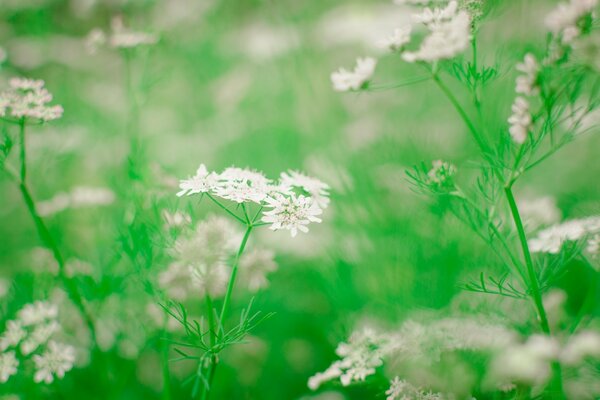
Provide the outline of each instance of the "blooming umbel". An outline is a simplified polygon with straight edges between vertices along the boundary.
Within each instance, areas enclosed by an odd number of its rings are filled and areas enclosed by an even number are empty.
[[[341,68],[331,74],[331,79],[334,89],[341,92],[353,90],[358,90],[364,87],[371,78],[375,70],[377,62],[374,58],[368,57],[357,59],[355,68],[351,71]]]
[[[205,194],[230,201],[239,204],[254,203],[259,205],[260,209],[256,216],[265,223],[271,224],[271,230],[287,229],[291,231],[292,236],[296,235],[298,231],[308,232],[307,225],[312,222],[322,222],[318,217],[329,204],[329,186],[319,180],[296,171],[288,171],[281,174],[279,181],[275,182],[260,172],[251,170],[234,167],[226,168],[222,173],[209,172],[204,164],[200,164],[195,176],[180,181],[180,190],[176,195],[180,197],[198,194]]]
[[[38,301],[22,307],[17,313],[16,319],[7,321],[5,330],[0,337],[0,362],[0,382],[6,382],[10,376],[15,374],[17,366],[23,361],[33,360],[36,367],[34,382],[42,382],[51,383],[55,377],[62,378],[66,372],[72,368],[75,357],[75,349],[71,346],[56,342],[53,338],[61,329],[58,319],[58,307],[54,304],[48,302]],[[16,357],[17,353],[21,361]]]
[[[66,345],[51,341],[49,343],[46,351],[40,355],[34,355],[33,360],[36,366],[36,370],[33,381],[38,382],[52,383],[55,378],[62,379],[66,373],[73,368],[73,364],[75,360],[75,350],[72,346]]]
[[[50,106],[49,104],[54,97],[44,88],[45,84],[43,80],[36,80],[20,78],[12,78],[9,82],[9,89],[0,94],[0,116],[9,116],[18,119],[29,119],[46,122],[60,118],[63,113],[63,108],[59,105]]]
[[[469,46],[470,40],[471,19],[467,11],[459,10],[457,1],[452,1],[444,8],[434,8],[436,9],[425,8],[421,14],[414,15],[415,21],[424,25],[429,31],[428,35],[422,41],[419,48],[415,51],[405,51],[402,55],[403,59],[408,62],[424,61],[425,62],[434,62],[439,60],[452,58],[463,51]]]

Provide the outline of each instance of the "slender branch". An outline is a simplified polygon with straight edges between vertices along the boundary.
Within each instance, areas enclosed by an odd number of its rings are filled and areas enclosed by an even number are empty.
[[[245,221],[240,217],[229,209],[207,192],[206,195],[211,200],[222,209],[241,223],[245,225],[246,225],[246,221]]]

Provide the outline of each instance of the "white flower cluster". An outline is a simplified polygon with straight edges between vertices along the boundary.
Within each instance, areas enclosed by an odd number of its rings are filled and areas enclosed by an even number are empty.
[[[471,17],[466,11],[458,9],[458,3],[451,0],[445,8],[425,8],[421,13],[414,16],[415,21],[424,25],[429,31],[416,51],[407,51],[403,52],[402,56],[405,61],[410,62],[424,61],[425,62],[433,62],[454,57],[466,49],[470,44]]]
[[[347,386],[356,381],[364,381],[366,377],[375,373],[377,367],[383,365],[383,358],[386,354],[388,337],[380,334],[369,328],[365,328],[352,334],[348,343],[340,343],[336,350],[336,354],[342,359],[335,362],[328,368],[324,371],[313,376],[308,380],[308,387],[312,390],[316,390],[325,382],[336,379],[339,379],[343,386]]]
[[[342,92],[361,89],[371,78],[375,70],[377,62],[374,58],[368,57],[363,58],[358,58],[356,61],[356,65],[352,71],[348,70],[344,68],[340,68],[331,74],[331,79],[334,90]]]
[[[57,119],[61,117],[63,113],[63,108],[59,105],[52,106],[48,105],[53,98],[46,88],[43,80],[36,80],[20,78],[12,78],[9,82],[9,89],[0,94],[0,116],[4,116],[9,115],[14,118],[19,119],[32,119],[45,122]]]
[[[441,400],[446,397],[440,393],[434,393],[430,391],[425,391],[416,387],[405,380],[401,380],[399,377],[395,377],[390,383],[390,388],[385,392],[386,396],[386,400]]]
[[[509,132],[514,142],[521,144],[525,142],[528,134],[532,127],[532,117],[530,111],[530,105],[529,100],[524,96],[534,96],[539,93],[538,76],[540,68],[538,62],[531,53],[526,54],[522,63],[517,64],[516,69],[523,73],[516,78],[516,87],[515,92],[523,96],[517,96],[511,108],[512,114],[508,120],[510,126]]]
[[[432,185],[439,186],[444,186],[450,183],[452,178],[456,173],[457,169],[454,165],[444,161],[440,160],[436,160],[432,162],[432,168],[427,172],[428,183]]]
[[[597,0],[569,0],[571,1],[561,3],[546,17],[546,25],[552,33],[558,36],[562,43],[569,44],[576,38],[580,36],[581,32],[579,26],[581,19],[593,12],[597,4]]]
[[[86,46],[89,52],[92,53],[96,52],[99,47],[107,45],[112,48],[123,49],[129,49],[144,45],[155,45],[158,41],[158,36],[154,34],[133,31],[125,27],[121,17],[114,17],[111,22],[111,29],[110,33],[106,34],[102,30],[97,28],[92,30],[88,35],[86,39]]]
[[[49,199],[37,203],[37,211],[42,216],[48,216],[56,214],[70,208],[79,208],[93,206],[107,206],[113,203],[116,197],[113,191],[107,188],[99,187],[78,186],[74,188],[69,192],[61,192]]]
[[[18,354],[24,358],[31,355],[36,371],[33,378],[35,382],[52,383],[55,377],[62,379],[67,371],[72,369],[75,358],[75,350],[72,346],[56,342],[53,337],[60,329],[60,325],[57,320],[58,314],[58,309],[56,305],[39,301],[24,306],[17,314],[17,319],[7,321],[5,329],[0,339],[0,382],[6,382],[13,375],[17,373],[17,367],[21,364],[15,355]]]
[[[234,255],[241,235],[226,217],[219,217],[211,216],[203,222],[199,223],[191,236],[180,239],[176,242],[174,254],[176,261],[170,264],[168,268],[159,275],[159,284],[171,298],[181,301],[194,297],[203,297],[206,293],[215,298],[223,296],[226,290],[231,271],[228,262]],[[267,275],[277,269],[273,252],[257,248],[243,254],[240,260],[239,269],[239,280],[249,291],[254,292],[268,286]]]
[[[600,233],[600,216],[594,216],[585,218],[569,220],[559,224],[549,227],[538,232],[536,237],[529,240],[530,252],[538,252],[555,254],[559,253],[564,243],[571,241],[576,241],[590,237],[594,240],[594,235]]]
[[[503,351],[498,353],[492,363],[490,370],[490,378],[502,385],[508,385],[517,383],[535,385],[540,385],[548,382],[552,374],[551,362],[560,362],[563,366],[570,367],[580,366],[589,360],[600,360],[600,333],[592,331],[582,331],[570,337],[564,345],[554,338],[542,335],[534,335],[530,337],[523,343],[516,343],[506,347]]]
[[[256,203],[265,209],[262,213],[262,221],[271,224],[270,229],[275,230],[285,229],[290,231],[293,238],[299,231],[308,233],[308,225],[312,222],[321,222],[319,216],[328,205],[329,201],[329,186],[317,179],[295,171],[290,171],[282,173],[278,182],[266,178],[261,172],[233,167],[227,168],[222,173],[209,172],[204,164],[201,164],[193,177],[180,181],[178,196],[206,193],[220,198],[238,203]]]

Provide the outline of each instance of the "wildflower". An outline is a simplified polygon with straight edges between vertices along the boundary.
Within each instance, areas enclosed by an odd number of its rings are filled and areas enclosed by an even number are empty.
[[[349,71],[344,68],[341,68],[331,74],[331,80],[333,84],[334,90],[342,92],[352,90],[358,90],[364,87],[371,78],[375,70],[377,61],[373,58],[369,57],[359,58],[356,61],[356,65],[353,71]]]
[[[426,392],[416,387],[404,380],[400,380],[399,377],[395,377],[390,383],[390,388],[384,393],[388,396],[386,400],[405,400],[409,399],[420,400],[429,400],[444,399],[443,395],[440,393]]]
[[[320,208],[325,209],[329,203],[329,185],[319,180],[319,179],[308,176],[297,171],[291,171],[281,173],[281,182],[284,186],[297,187],[302,189],[309,195],[310,195]]]
[[[561,37],[561,41],[566,44],[570,43],[581,34],[578,25],[579,21],[594,10],[597,4],[597,0],[571,0],[567,2],[560,3],[546,18],[546,25],[552,33]]]
[[[596,216],[586,218],[569,220],[557,225],[555,225],[540,231],[535,238],[529,240],[530,252],[541,252],[555,254],[559,253],[564,243],[570,241],[574,241],[582,239],[587,235],[592,235],[600,232],[600,217]]]
[[[218,186],[218,176],[215,172],[208,173],[206,166],[204,164],[200,164],[195,175],[191,178],[181,181],[179,186],[181,190],[177,194],[178,197],[200,193],[209,192]]]
[[[526,226],[529,231],[533,231],[542,226],[546,226],[558,222],[561,217],[561,210],[557,207],[556,200],[550,196],[542,196],[544,197],[532,198],[526,198],[518,201],[519,210],[525,226]]]
[[[428,171],[427,175],[430,183],[436,186],[452,186],[452,178],[456,172],[456,167],[450,163],[440,160],[436,160],[432,162],[432,168]]]
[[[528,134],[532,127],[532,118],[529,109],[529,102],[523,97],[518,96],[515,100],[511,108],[513,114],[509,117],[508,121],[510,125],[509,132],[512,138],[516,143],[521,144],[525,142]]]
[[[391,35],[379,41],[379,45],[392,51],[401,51],[405,45],[409,43],[411,38],[411,26],[407,26],[402,28],[396,28]]]
[[[4,351],[10,347],[15,347],[24,339],[26,335],[26,331],[23,329],[21,321],[17,320],[11,320],[6,323],[6,329],[0,338],[0,351]]]
[[[35,382],[44,382],[48,384],[53,382],[55,377],[61,379],[64,377],[65,373],[72,369],[75,358],[75,349],[71,346],[50,341],[46,350],[42,355],[34,355],[33,358],[36,368],[34,379]]]
[[[8,114],[17,119],[29,118],[46,122],[60,118],[63,113],[63,109],[60,105],[48,106],[53,98],[45,87],[44,81],[20,78],[12,78],[9,82],[9,89],[0,94],[0,116],[4,116]]]
[[[19,362],[16,357],[14,351],[10,351],[5,353],[0,354],[0,383],[4,383],[8,381],[9,377],[17,373],[17,369],[19,365]]]
[[[322,220],[316,216],[322,214],[322,210],[312,198],[293,194],[287,197],[280,194],[275,194],[275,196],[266,198],[267,207],[272,209],[264,212],[262,220],[264,222],[271,223],[270,229],[273,230],[285,229],[290,230],[292,238],[297,235],[298,230],[305,233],[309,230],[307,226],[310,222],[315,222],[320,223]]]
[[[434,62],[439,60],[452,58],[467,48],[470,42],[471,19],[468,13],[458,9],[457,1],[451,1],[446,8],[434,8],[436,9],[425,8],[422,13],[415,16],[415,20],[425,25],[428,29],[429,33],[423,40],[418,50],[411,52],[405,51],[402,55],[403,59],[408,62],[415,62],[419,61]]]
[[[600,334],[593,331],[583,331],[571,337],[561,352],[560,358],[562,362],[568,365],[577,365],[582,363],[587,357],[598,359],[600,359]]]
[[[251,292],[255,292],[268,286],[267,274],[277,270],[277,265],[274,260],[274,254],[272,251],[263,249],[255,249],[244,254],[240,260],[239,266],[240,280],[245,283]]]
[[[20,348],[23,355],[27,355],[32,353],[39,347],[46,344],[53,334],[59,330],[60,326],[57,321],[50,321],[50,322],[42,324],[37,325],[30,334],[21,344]]]
[[[214,194],[222,198],[239,203],[251,201],[259,204],[266,198],[271,189],[270,184],[271,181],[265,177],[262,173],[245,169],[231,167],[224,170],[219,176],[219,184],[214,190]]]
[[[50,320],[55,319],[58,314],[58,309],[56,305],[47,302],[37,301],[31,304],[28,304],[21,309],[17,314],[19,319],[23,326],[27,326],[34,325]]]
[[[535,58],[532,54],[529,53],[525,55],[523,63],[517,64],[516,69],[525,75],[518,76],[516,82],[516,93],[523,94],[529,96],[537,95],[539,92],[539,87],[537,83],[539,70],[539,66]]]

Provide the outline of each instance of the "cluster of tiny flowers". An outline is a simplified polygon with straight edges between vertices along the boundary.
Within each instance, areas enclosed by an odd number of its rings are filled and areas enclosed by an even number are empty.
[[[387,37],[380,40],[379,45],[392,51],[401,51],[404,49],[405,45],[409,43],[411,39],[411,35],[412,27],[407,25],[406,27],[398,28],[394,29],[393,33]]]
[[[228,262],[235,254],[236,246],[240,233],[226,217],[212,216],[198,224],[192,234],[176,241],[174,248],[174,256],[176,260],[168,266],[166,270],[159,274],[158,280],[160,287],[164,289],[171,298],[181,301],[194,297],[202,297],[207,294],[215,298],[220,297],[225,294],[231,271]],[[251,292],[255,292],[268,286],[267,275],[277,269],[273,252],[260,248],[252,249],[241,256],[239,267],[239,282]]]
[[[517,64],[516,69],[522,73],[516,80],[516,93],[522,95],[516,97],[511,109],[512,113],[508,120],[510,126],[509,132],[514,142],[521,144],[525,142],[528,134],[532,127],[532,117],[530,111],[530,104],[528,100],[525,96],[534,96],[539,93],[538,76],[540,68],[538,62],[531,53],[526,54],[522,63]]]
[[[9,89],[0,94],[0,116],[4,117],[8,115],[17,119],[32,119],[46,122],[60,118],[63,113],[63,108],[59,105],[50,106],[49,104],[53,98],[52,96],[44,86],[44,81],[19,78],[12,78],[9,82]]]
[[[58,306],[45,302],[38,302],[25,305],[17,314],[17,319],[7,321],[4,333],[0,337],[0,382],[6,382],[13,375],[17,373],[17,368],[20,363],[16,357],[16,353],[24,358],[31,355],[35,366],[34,382],[52,383],[55,377],[62,379],[67,371],[72,369],[75,358],[75,351],[72,346],[58,343],[51,338],[61,329],[57,320],[58,314]]]
[[[560,224],[554,225],[538,232],[536,237],[529,240],[529,247],[532,252],[538,252],[555,254],[559,253],[564,243],[571,241],[576,241],[591,236],[592,240],[596,234],[600,233],[600,217],[595,216],[585,218],[566,221]]]
[[[428,392],[416,387],[408,382],[397,377],[395,377],[390,383],[389,389],[385,391],[386,399],[387,400],[441,400],[445,398],[442,393],[434,393],[430,391]]]
[[[376,369],[383,364],[383,358],[387,352],[386,347],[387,337],[367,328],[361,331],[354,332],[347,343],[340,343],[336,349],[336,353],[341,359],[335,362],[328,368],[324,371],[316,374],[308,380],[308,386],[312,391],[317,389],[324,383],[338,378],[343,386],[347,386],[356,381],[364,381],[366,377],[375,373]]]
[[[456,168],[453,164],[440,160],[436,160],[432,162],[432,168],[428,171],[427,176],[428,184],[439,188],[442,187],[449,187],[453,186],[452,179],[456,172]]]
[[[331,74],[331,80],[334,90],[342,92],[353,90],[358,90],[364,87],[371,78],[375,70],[377,62],[374,58],[368,57],[363,58],[358,58],[356,61],[356,66],[351,71],[344,68],[340,68]]]
[[[129,49],[144,45],[155,45],[158,41],[158,35],[142,32],[135,32],[125,27],[121,17],[114,17],[111,22],[111,31],[107,34],[97,28],[92,30],[88,35],[86,41],[86,46],[91,53],[94,53],[100,47],[106,45],[112,48],[123,49]]]
[[[238,203],[257,203],[265,209],[262,213],[262,221],[271,225],[269,229],[276,230],[285,229],[291,232],[292,237],[296,236],[298,231],[308,232],[308,225],[312,222],[321,222],[319,216],[328,205],[329,201],[328,185],[316,179],[295,171],[291,171],[282,173],[278,182],[266,178],[261,172],[233,167],[227,168],[222,173],[209,172],[204,164],[201,164],[193,177],[181,181],[179,186],[181,190],[177,193],[178,197],[203,193]]]
[[[454,57],[463,51],[469,46],[470,40],[471,18],[466,11],[458,9],[458,2],[452,1],[444,8],[425,8],[421,13],[414,16],[416,22],[425,25],[429,32],[416,51],[407,51],[403,52],[402,56],[405,61],[410,62],[424,61],[425,62],[433,62]]]
[[[576,38],[581,35],[581,31],[579,27],[579,23],[581,19],[593,12],[597,4],[597,0],[571,0],[567,2],[560,3],[546,18],[546,25],[552,33],[558,36],[562,43],[569,44]]]

